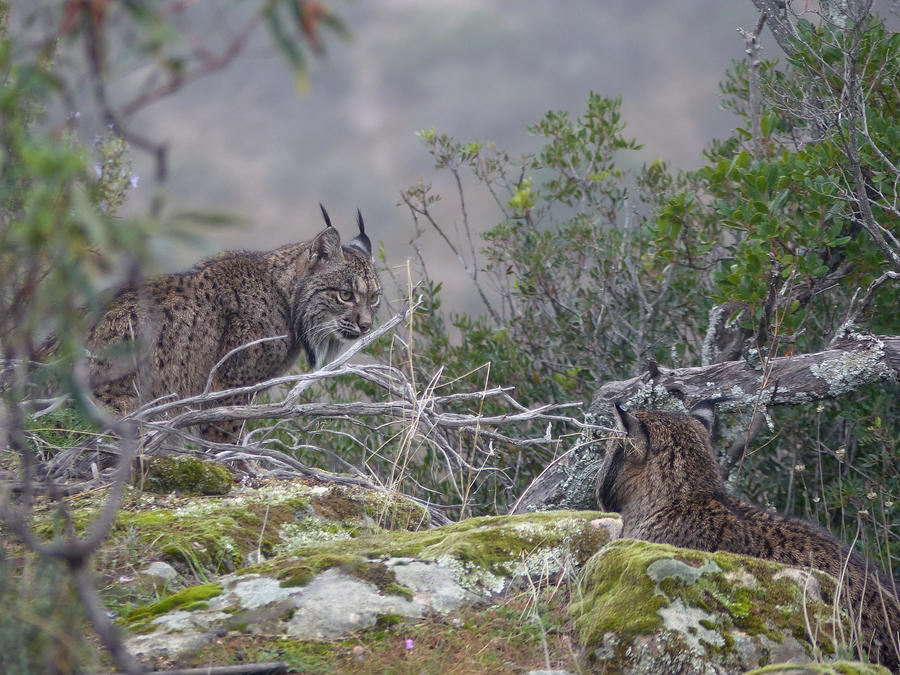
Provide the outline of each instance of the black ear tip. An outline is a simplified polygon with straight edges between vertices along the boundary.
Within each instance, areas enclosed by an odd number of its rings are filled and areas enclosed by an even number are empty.
[[[715,422],[715,408],[716,404],[728,399],[718,398],[720,399],[706,399],[699,402],[691,408],[690,413],[693,417],[700,421],[709,433],[712,433]]]
[[[357,248],[370,257],[372,257],[372,250],[371,243],[367,235],[363,233],[360,233],[348,243],[348,246]]]
[[[348,243],[348,246],[354,247],[360,250],[370,257],[372,257],[372,250],[371,241],[365,233],[363,218],[360,209],[357,209],[357,219],[359,234]]]
[[[323,204],[320,202],[319,206],[323,215],[326,225],[326,227],[333,227],[329,216]]]

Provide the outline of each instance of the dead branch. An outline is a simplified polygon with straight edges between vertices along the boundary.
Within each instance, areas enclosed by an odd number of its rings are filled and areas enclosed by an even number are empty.
[[[279,377],[256,385],[173,400],[170,396],[147,404],[127,416],[124,421],[143,430],[141,450],[143,455],[201,452],[223,462],[235,462],[252,475],[302,476],[339,484],[398,491],[395,479],[381,478],[375,468],[366,473],[352,468],[349,475],[336,475],[308,466],[290,453],[301,445],[299,437],[283,451],[272,445],[281,445],[283,440],[265,435],[248,435],[241,444],[213,443],[197,437],[195,430],[200,425],[225,420],[248,420],[269,419],[296,426],[298,419],[355,421],[370,436],[368,440],[337,429],[322,428],[315,433],[335,433],[349,438],[384,463],[394,459],[380,453],[382,446],[413,449],[427,447],[441,458],[443,476],[467,475],[473,477],[492,474],[505,476],[502,470],[487,463],[497,456],[491,443],[558,448],[564,438],[552,433],[553,424],[583,431],[595,427],[560,412],[580,404],[568,403],[523,406],[512,397],[512,388],[497,386],[474,391],[442,391],[446,385],[440,383],[443,372],[440,368],[423,388],[415,384],[401,367],[383,364],[348,364],[354,355],[410,317],[421,304],[421,300],[384,323],[329,364],[315,372]],[[81,485],[98,485],[111,479],[110,471],[96,466],[98,454],[121,459],[122,449],[115,437],[108,435],[58,453],[47,465],[52,478],[83,476],[92,469],[95,479]],[[387,399],[350,402],[313,401],[301,402],[300,397],[313,383],[349,375],[367,380],[388,394]],[[278,386],[291,388],[271,403],[221,406],[215,403],[235,396],[252,394]],[[534,422],[548,426],[544,436],[521,436],[501,429]],[[448,521],[446,514],[426,500],[415,499],[429,510],[433,525]],[[483,414],[480,409],[485,400],[496,400],[509,408],[505,413]],[[478,413],[458,412],[460,405],[470,404]],[[189,444],[204,450],[186,450]],[[311,424],[302,433],[309,435]]]

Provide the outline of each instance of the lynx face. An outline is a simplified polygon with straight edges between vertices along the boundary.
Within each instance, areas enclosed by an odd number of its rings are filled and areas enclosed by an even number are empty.
[[[337,247],[329,250],[315,260],[315,269],[304,286],[297,291],[293,305],[295,333],[312,367],[320,367],[334,358],[344,343],[358,339],[370,330],[381,298],[381,287],[371,258],[366,252],[351,245],[341,247],[339,243]],[[327,229],[322,234],[336,233],[333,229]]]

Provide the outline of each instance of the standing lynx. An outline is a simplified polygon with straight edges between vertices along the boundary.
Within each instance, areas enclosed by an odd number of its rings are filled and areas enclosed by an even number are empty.
[[[371,328],[381,292],[362,218],[358,212],[359,235],[342,247],[340,236],[322,206],[326,226],[314,239],[265,252],[226,252],[201,262],[188,272],[165,276],[121,290],[87,338],[91,353],[90,382],[96,400],[125,414],[140,404],[170,394],[184,397],[203,393],[212,372],[210,391],[255,384],[283,373],[303,351],[312,367],[319,367],[333,358],[345,342],[357,339]],[[202,435],[209,440],[236,440],[241,424],[231,421],[201,428]],[[248,402],[248,396],[235,396],[218,404],[240,404]],[[236,351],[214,370],[215,365],[231,351],[255,341],[260,342]]]
[[[898,632],[900,628],[900,609],[892,580],[827,533],[806,522],[763,511],[728,494],[720,476],[710,441],[714,415],[713,403],[708,401],[696,405],[689,414],[642,411],[629,413],[615,405],[616,424],[623,435],[610,440],[597,477],[597,499],[603,509],[620,512],[623,523],[622,536],[708,551],[722,550],[802,567],[810,566],[843,580],[844,603],[855,620],[859,619],[859,645],[873,659],[898,670]]]

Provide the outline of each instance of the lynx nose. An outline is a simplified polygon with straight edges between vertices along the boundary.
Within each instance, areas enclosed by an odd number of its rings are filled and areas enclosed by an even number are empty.
[[[360,311],[357,312],[356,323],[361,335],[367,332],[371,328],[373,321],[372,314],[364,309],[360,308]]]

